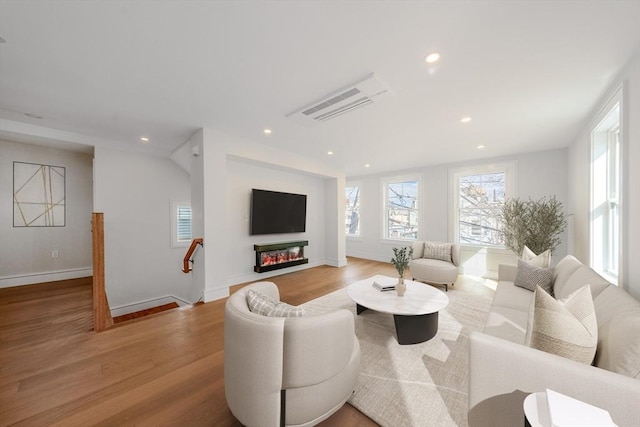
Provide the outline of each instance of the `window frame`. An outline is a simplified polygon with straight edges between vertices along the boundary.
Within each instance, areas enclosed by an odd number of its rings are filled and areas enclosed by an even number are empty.
[[[382,241],[399,242],[412,242],[421,240],[422,232],[420,224],[422,223],[422,200],[423,198],[421,193],[422,189],[422,173],[415,173],[413,174],[407,174],[390,176],[381,178],[382,212]],[[417,186],[417,191],[416,195],[417,199],[416,208],[417,211],[416,216],[417,226],[416,239],[406,239],[391,237],[388,234],[388,225],[389,221],[388,216],[388,185],[394,183],[409,182],[411,181],[415,181]]]
[[[459,200],[460,178],[464,176],[473,175],[478,175],[502,172],[505,174],[505,201],[516,196],[517,160],[492,163],[485,163],[466,166],[455,167],[449,169],[449,181],[450,189],[449,193],[450,203],[449,203],[451,215],[449,217],[450,221],[449,228],[449,237],[451,241],[463,246],[476,247],[483,247],[497,249],[505,249],[505,245],[494,245],[483,243],[476,243],[460,242],[460,231]]]
[[[614,93],[592,122],[590,129],[589,153],[590,157],[589,170],[590,187],[589,200],[589,252],[590,266],[597,272],[613,284],[621,283],[623,248],[621,228],[623,221],[623,205],[624,185],[623,181],[624,135],[624,105],[623,88],[621,85]],[[606,154],[605,171],[598,171],[597,160],[602,154]],[[612,195],[612,181],[616,184],[617,190],[616,194]],[[615,209],[617,222],[612,224],[612,213]],[[603,197],[602,204],[595,200],[599,197]],[[602,220],[599,228],[598,219]],[[605,182],[600,178],[607,178]]]
[[[362,186],[361,182],[357,181],[352,181],[354,182],[349,182],[345,184],[345,236],[348,238],[361,238],[362,222],[362,215],[361,211],[362,203]],[[358,188],[358,210],[357,208],[358,216],[358,229],[356,234],[351,234],[346,231],[347,206],[346,199],[346,189],[356,187]]]
[[[193,238],[193,213],[191,209],[191,203],[184,201],[172,200],[170,203],[171,232],[171,248],[180,248],[189,246]],[[188,207],[191,212],[191,238],[188,240],[178,240],[178,207]]]

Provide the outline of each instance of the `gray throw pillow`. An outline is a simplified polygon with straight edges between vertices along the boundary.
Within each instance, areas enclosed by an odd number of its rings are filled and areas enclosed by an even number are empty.
[[[537,285],[544,289],[547,293],[552,294],[553,276],[553,268],[541,268],[520,259],[518,259],[518,267],[515,280],[514,285],[527,289],[533,292],[536,288]]]
[[[570,295],[567,299],[560,301],[556,300],[541,288],[537,286],[534,296],[534,304],[533,323],[529,325],[527,335],[530,335],[529,346],[546,352],[587,364],[591,364],[595,356],[598,339],[598,328],[593,301],[589,286],[587,285]]]
[[[246,296],[248,307],[251,312],[262,315],[272,317],[300,317],[306,314],[303,308],[290,305],[283,302],[277,301],[253,290],[248,290]]]

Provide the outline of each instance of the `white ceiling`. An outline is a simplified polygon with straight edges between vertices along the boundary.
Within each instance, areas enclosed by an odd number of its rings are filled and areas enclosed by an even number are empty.
[[[569,146],[618,72],[640,47],[640,0],[624,1],[278,1],[0,1],[0,59],[0,117],[86,135],[115,145],[168,154],[200,127],[208,127],[252,141],[302,154],[343,169],[348,176]],[[373,72],[392,88],[395,94],[377,103],[313,127],[300,126],[285,115]],[[434,50],[443,56],[435,66],[426,65],[422,58]],[[142,148],[138,138],[144,135],[152,141]],[[474,120],[462,125],[459,118],[468,115]],[[23,113],[38,114],[42,119],[27,118]],[[264,127],[274,130],[270,136],[263,134]]]

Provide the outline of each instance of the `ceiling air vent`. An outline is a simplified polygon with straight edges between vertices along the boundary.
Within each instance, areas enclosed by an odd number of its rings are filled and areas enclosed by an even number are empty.
[[[347,87],[332,93],[313,103],[301,109],[287,115],[287,117],[292,119],[302,124],[311,125],[326,121],[377,101],[386,95],[392,93],[388,85],[371,73],[365,78]]]

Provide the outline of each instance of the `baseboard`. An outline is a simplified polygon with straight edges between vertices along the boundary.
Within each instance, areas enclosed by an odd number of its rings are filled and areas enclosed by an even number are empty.
[[[131,313],[132,313],[167,304],[174,303],[174,302],[180,306],[190,305],[190,303],[175,296],[171,295],[130,304],[123,305],[118,307],[111,308],[111,313],[112,317],[116,317]]]
[[[371,252],[367,252],[355,250],[356,251],[348,251],[347,256],[352,257],[383,262],[389,262],[393,254],[389,255],[388,257],[382,256],[379,254]]]
[[[72,269],[48,272],[32,273],[19,275],[0,277],[0,288],[3,288],[49,282],[87,277],[93,276],[93,268],[79,268],[77,269]]]
[[[348,259],[344,258],[339,260],[327,259],[325,261],[325,265],[333,266],[334,267],[343,267],[347,265],[347,260]]]
[[[252,273],[231,277],[226,280],[226,285],[231,286],[239,284],[259,281],[268,279],[270,277],[276,276],[315,267],[325,264],[325,261],[311,261],[310,259],[309,263],[300,265],[271,271],[263,273]]]
[[[204,301],[205,303],[217,300],[228,297],[229,295],[229,289],[230,288],[226,287],[225,288],[221,288],[209,290],[205,290],[204,295]]]

